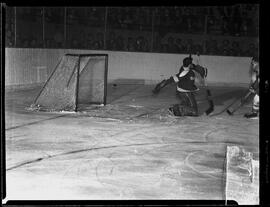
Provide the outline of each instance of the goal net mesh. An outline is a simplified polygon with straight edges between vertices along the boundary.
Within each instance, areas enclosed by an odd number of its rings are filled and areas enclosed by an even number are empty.
[[[107,56],[105,54],[104,56],[98,55],[97,56],[90,54],[92,55],[65,55],[61,60],[52,73],[43,87],[36,99],[34,104],[39,106],[39,108],[55,111],[53,110],[77,110],[79,104],[105,104],[106,96],[105,92],[106,82],[106,60]]]

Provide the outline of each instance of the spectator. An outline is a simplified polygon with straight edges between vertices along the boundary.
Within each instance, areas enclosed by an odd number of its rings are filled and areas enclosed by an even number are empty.
[[[51,39],[46,38],[45,41],[45,48],[51,48],[52,47],[52,43]]]
[[[202,16],[207,15],[207,8],[205,7],[197,7],[196,10],[196,15]]]
[[[240,56],[241,54],[241,49],[239,45],[239,42],[234,41],[232,42],[231,55],[234,56]]]
[[[136,18],[136,24],[139,25],[143,25],[144,21],[144,17],[140,8],[136,8],[136,16],[135,14]]]
[[[228,17],[224,16],[222,18],[221,28],[222,32],[223,35],[227,35],[230,34],[230,30],[229,23],[230,22]]]
[[[144,18],[143,24],[147,26],[150,26],[152,22],[152,16],[151,12],[149,8],[144,7],[143,9],[142,7],[142,13],[141,11],[142,15],[143,20]]]
[[[129,51],[135,51],[134,40],[134,38],[130,37],[128,37],[128,40],[126,50]]]
[[[259,51],[257,50],[256,49],[255,44],[251,43],[247,46],[249,47],[247,49],[244,53],[244,55],[248,57],[252,57],[254,55],[254,51]]]
[[[183,25],[185,33],[186,32],[192,32],[193,28],[193,16],[191,12],[191,9],[189,8],[184,8],[183,17],[182,15],[183,21]]]
[[[143,44],[142,41],[142,37],[137,37],[135,44],[135,47],[136,51],[142,51],[143,50],[142,45]]]
[[[96,41],[94,43],[94,49],[104,49],[104,47],[103,34],[100,32],[99,31],[96,35]]]
[[[174,38],[170,36],[168,39],[168,43],[167,46],[166,51],[170,53],[177,53],[178,51],[178,47],[177,46],[174,42]]]
[[[187,47],[188,43],[187,40],[182,40],[182,46],[183,44],[182,49],[182,53],[187,53]]]
[[[100,26],[104,24],[105,18],[105,8],[99,7],[95,7],[93,8],[94,14],[93,14],[97,19],[96,24],[94,25],[99,26]]]
[[[80,43],[81,47],[79,48],[86,49],[87,47],[87,36],[84,30],[82,28],[79,32],[78,38],[79,38]]]
[[[133,22],[133,20],[131,12],[130,13],[129,8],[125,8],[123,22],[129,30],[130,28],[130,27]]]
[[[124,50],[124,40],[122,36],[120,35],[119,35],[116,40],[116,49],[119,50]]]
[[[240,31],[242,22],[242,19],[239,5],[235,5],[237,6],[233,6],[232,22],[233,30],[233,35],[238,36],[240,35]]]
[[[164,20],[165,14],[164,8],[159,8],[159,12],[158,10],[157,15],[158,18],[156,19],[160,20],[156,22],[159,22],[158,26],[162,27],[166,26],[165,22],[166,23]]]
[[[26,37],[23,41],[23,45],[21,45],[25,48],[29,48],[30,44],[29,45],[29,41]]]
[[[62,48],[63,46],[63,41],[64,43],[63,36],[63,32],[59,32],[61,31],[61,28],[59,27],[55,29],[56,32],[55,33],[53,39],[54,37],[53,41],[54,40],[56,48],[57,47]]]
[[[131,19],[131,24],[133,25],[130,25],[132,29],[134,26],[135,24],[136,26],[136,9],[135,8],[131,8],[128,14],[129,15]]]
[[[177,38],[176,40],[177,52],[181,53],[185,53],[184,52],[186,49],[183,44],[182,41],[182,39],[181,38]]]
[[[161,46],[161,51],[165,53],[169,52],[167,50],[167,44],[162,43]]]
[[[158,52],[162,52],[162,48],[161,41],[162,43],[161,37],[157,32],[155,36],[154,36],[153,51]]]
[[[198,44],[195,44],[194,46],[194,50],[196,54],[200,53],[198,54],[203,54],[203,49],[202,45]]]
[[[43,40],[42,39],[38,39],[37,42],[37,47],[39,48],[43,48],[44,47],[43,42]]]
[[[196,52],[194,48],[193,40],[192,39],[188,39],[187,42],[186,47],[186,51],[188,54],[192,54]]]
[[[178,32],[184,32],[184,25],[183,21],[184,21],[182,17],[181,10],[179,9],[178,8],[175,12],[175,14],[172,19],[173,23],[174,26],[175,24],[175,31]]]
[[[210,40],[205,40],[204,43],[204,53],[208,55],[208,53],[210,50]]]
[[[143,46],[143,51],[145,52],[149,51],[149,47],[148,40],[146,38],[142,37],[143,39],[142,38]]]
[[[147,42],[144,38],[143,36],[139,36],[136,40],[135,45],[136,51],[147,51],[147,46],[148,48]]]
[[[35,38],[32,38],[31,42],[30,40],[30,47],[32,48],[36,48],[37,46],[37,40]]]
[[[89,24],[93,26],[97,25],[98,20],[99,20],[97,15],[94,14],[96,13],[94,9],[95,8],[89,8],[87,14],[87,16]]]
[[[249,25],[248,21],[249,22],[247,18],[243,18],[241,28],[241,32],[242,36],[247,36],[248,34],[248,23]]]
[[[124,17],[122,9],[119,8],[117,15],[117,26],[120,26],[118,27],[123,28],[125,26],[124,21]]]
[[[21,47],[23,43],[23,41],[21,35],[17,34],[16,41],[16,47]],[[13,39],[12,40],[13,46],[15,46],[14,37],[12,37]],[[13,34],[14,36],[14,33]]]
[[[116,8],[108,8],[108,19],[107,17],[108,21],[108,26],[110,26],[114,27],[117,23],[117,12]]]
[[[165,8],[163,20],[165,25],[163,26],[170,26],[172,23],[170,16],[170,12],[168,8]]]
[[[179,21],[181,17],[181,11],[180,10],[176,8],[172,14],[171,19],[173,24],[175,25],[179,24]]]
[[[162,18],[160,14],[159,8],[155,8],[154,10],[154,14],[155,26],[159,27],[161,24],[161,23],[162,19],[161,21]]]
[[[115,50],[117,46],[116,45],[116,40],[115,33],[113,32],[111,32],[109,36],[109,39],[107,41],[107,49],[114,50]]]
[[[93,48],[93,46],[94,40],[93,42],[94,38],[93,36],[90,32],[87,37],[86,48],[91,49]]]
[[[205,16],[195,16],[197,17],[193,17],[194,27],[193,32],[196,33],[203,33],[204,29]]]
[[[212,34],[214,29],[216,25],[216,20],[215,16],[208,16],[207,19],[207,33]]]
[[[72,48],[76,49],[79,48],[80,48],[79,42],[74,38],[72,41],[72,45],[71,43]]]
[[[207,40],[206,49],[207,54],[211,55],[215,55],[219,54],[219,52],[217,42],[217,41],[212,39],[208,41]]]
[[[224,39],[220,48],[220,54],[225,56],[230,55],[231,47],[230,49],[230,44],[229,40],[225,39],[225,41]]]
[[[6,34],[6,46],[9,47],[13,46],[14,43],[12,39],[13,39],[12,36],[12,34],[10,30],[8,30]]]

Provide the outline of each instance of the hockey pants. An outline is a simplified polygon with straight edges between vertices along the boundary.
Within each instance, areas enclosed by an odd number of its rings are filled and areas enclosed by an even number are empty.
[[[176,94],[180,101],[180,103],[179,104],[175,104],[173,107],[174,114],[177,116],[198,116],[198,110],[197,103],[195,99],[194,93],[192,92],[178,92],[177,90],[177,94]]]

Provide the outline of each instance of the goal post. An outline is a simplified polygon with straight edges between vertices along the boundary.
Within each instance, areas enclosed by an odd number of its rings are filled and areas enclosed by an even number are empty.
[[[34,101],[34,105],[42,109],[53,111],[62,110],[77,111],[81,103],[82,104],[106,104],[107,88],[108,60],[108,54],[65,54],[55,68],[42,88],[40,92]]]

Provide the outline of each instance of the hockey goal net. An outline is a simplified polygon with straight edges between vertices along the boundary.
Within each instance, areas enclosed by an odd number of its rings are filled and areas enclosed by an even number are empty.
[[[34,102],[34,105],[40,108],[50,110],[72,110],[77,111],[80,104],[106,104],[107,73],[108,67],[108,54],[66,54],[60,60],[44,85]]]

